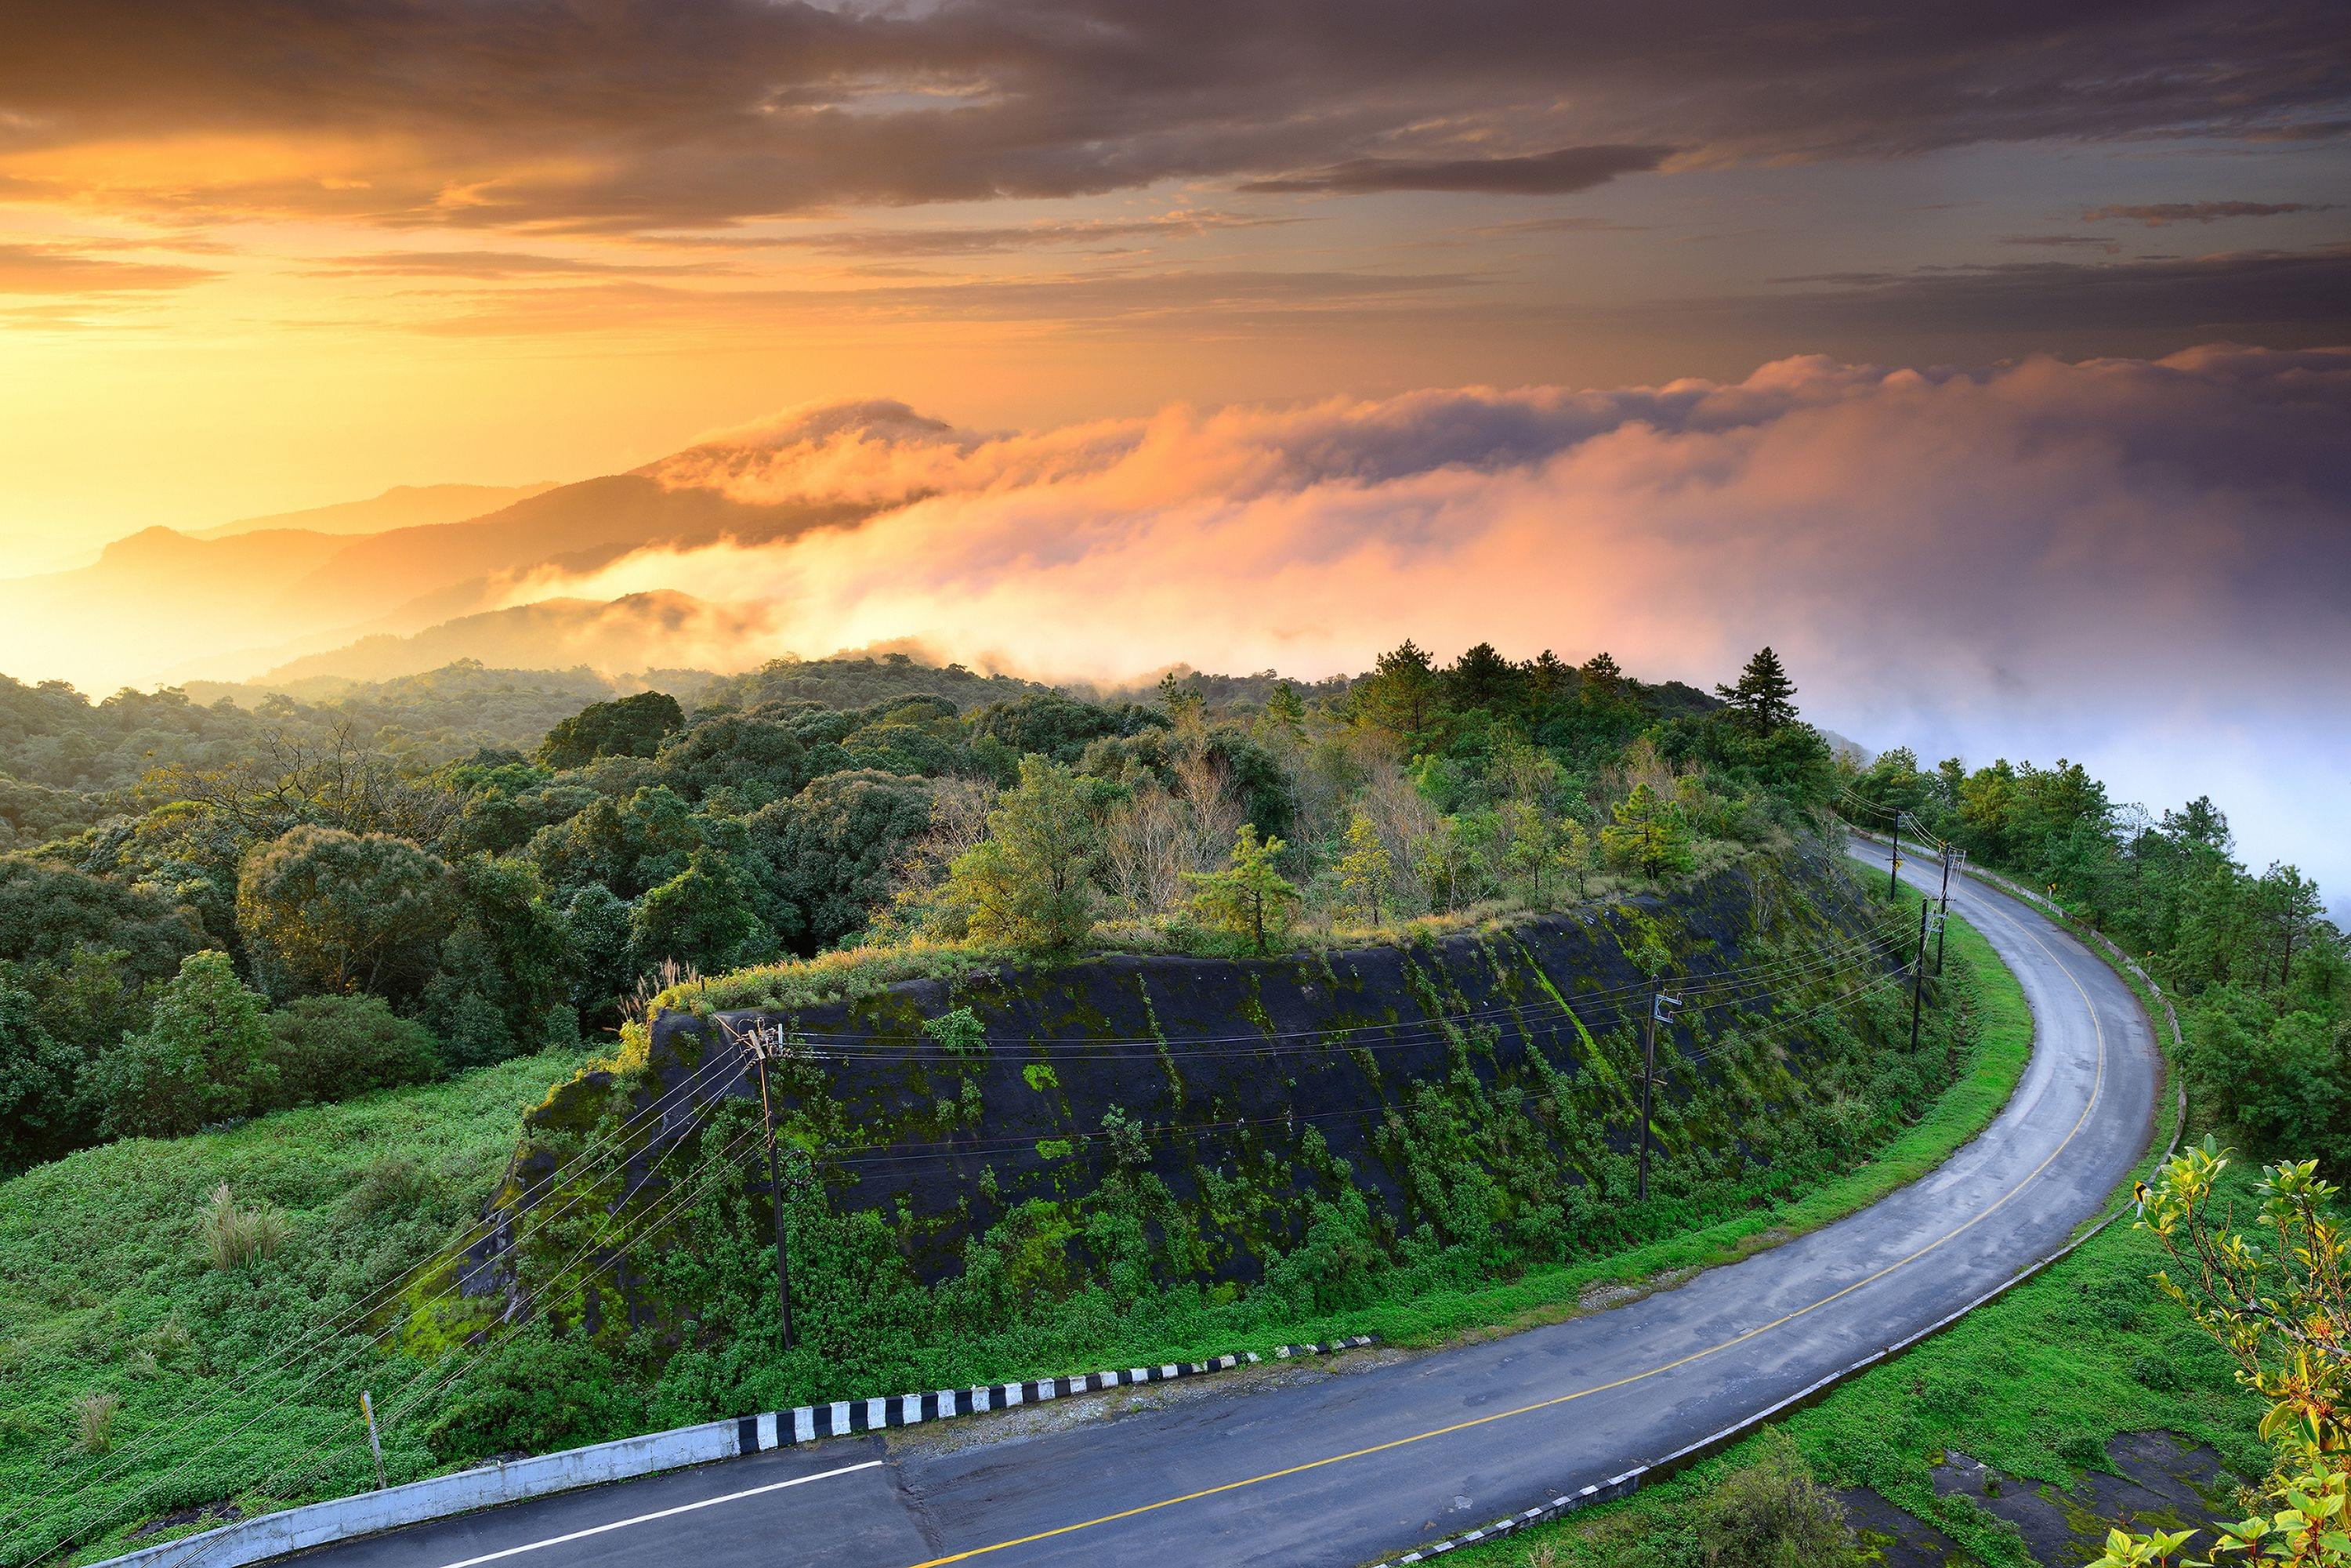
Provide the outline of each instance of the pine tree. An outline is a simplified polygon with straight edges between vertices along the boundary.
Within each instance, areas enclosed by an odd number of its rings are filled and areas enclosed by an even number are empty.
[[[1695,862],[1689,831],[1678,804],[1660,797],[1649,784],[1641,783],[1614,812],[1612,824],[1603,831],[1603,850],[1615,863],[1635,865],[1647,877],[1656,881],[1669,873],[1688,872]]]
[[[1286,926],[1288,911],[1299,902],[1299,890],[1279,873],[1275,861],[1286,845],[1279,837],[1259,840],[1255,824],[1245,822],[1238,828],[1228,868],[1212,873],[1187,873],[1185,879],[1195,885],[1194,910],[1201,917],[1228,930],[1250,934],[1258,953],[1269,952],[1269,930],[1279,935]]]
[[[1102,852],[1102,827],[1083,787],[1066,766],[1034,754],[1020,760],[1019,782],[987,815],[988,837],[953,861],[942,896],[952,906],[962,909],[972,935],[1024,947],[1048,949],[1072,947],[1083,940],[1093,925],[1098,898],[1092,878]]]
[[[1427,653],[1408,639],[1395,649],[1379,655],[1373,673],[1355,688],[1357,711],[1372,723],[1408,738],[1427,727],[1437,715],[1441,696],[1440,679]]]
[[[1732,706],[1750,728],[1768,736],[1796,721],[1798,711],[1792,699],[1797,690],[1773,651],[1768,644],[1750,658],[1736,685],[1717,685],[1716,694]]]

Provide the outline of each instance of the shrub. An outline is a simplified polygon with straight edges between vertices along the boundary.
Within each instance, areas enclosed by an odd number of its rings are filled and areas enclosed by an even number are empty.
[[[440,1075],[443,1064],[434,1040],[420,1024],[398,1018],[382,999],[367,994],[302,997],[268,1018],[271,1040],[267,1053],[277,1072],[277,1104],[296,1105],[340,1100],[381,1089],[431,1081]]]
[[[214,1268],[246,1270],[275,1255],[287,1238],[287,1227],[283,1216],[261,1207],[239,1208],[226,1182],[223,1182],[215,1188],[206,1205],[199,1212],[199,1222]]]
[[[158,994],[148,1030],[124,1038],[95,1061],[89,1076],[102,1107],[102,1129],[113,1135],[173,1135],[193,1132],[209,1122],[242,1116],[268,1103],[276,1073],[268,1060],[271,1040],[261,998],[238,978],[226,953],[210,950],[189,956]]]
[[[380,1161],[370,1167],[345,1200],[352,1218],[368,1218],[389,1213],[405,1213],[421,1208],[437,1195],[434,1180],[412,1160],[396,1156]]]
[[[1814,1479],[1794,1442],[1777,1427],[1766,1430],[1759,1443],[1757,1463],[1728,1476],[1706,1505],[1707,1522],[1701,1532],[1700,1561],[1708,1568],[1840,1568],[1863,1562],[1861,1547],[1836,1497]]]
[[[77,1396],[72,1404],[76,1433],[73,1446],[75,1452],[91,1456],[106,1454],[114,1447],[115,1424],[120,1406],[120,1396],[111,1391],[94,1391]]]
[[[2174,1391],[2181,1387],[2184,1383],[2179,1371],[2169,1360],[2158,1354],[2148,1354],[2135,1356],[2130,1364],[2130,1374],[2134,1379],[2148,1389],[2159,1392]]]
[[[2077,1431],[2067,1434],[2059,1439],[2054,1449],[2061,1459],[2074,1469],[2085,1470],[2104,1468],[2106,1460],[2103,1443],[2097,1437],[2089,1433]]]

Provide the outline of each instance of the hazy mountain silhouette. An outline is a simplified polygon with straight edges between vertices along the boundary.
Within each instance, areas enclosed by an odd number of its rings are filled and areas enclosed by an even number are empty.
[[[233,680],[358,639],[402,638],[451,622],[447,651],[402,668],[426,669],[463,655],[546,668],[552,653],[509,659],[506,621],[477,619],[536,570],[580,571],[645,546],[768,541],[862,519],[871,504],[793,501],[768,505],[734,499],[715,488],[664,484],[642,470],[551,487],[468,517],[356,534],[274,526],[200,535],[156,527],[113,542],[87,568],[0,581],[0,667],[65,677],[93,689],[197,675]],[[556,639],[608,648],[622,624],[658,625],[640,606]],[[388,516],[425,502],[385,497],[329,511],[330,527],[372,507]],[[432,486],[436,506],[460,504],[446,494],[476,487]],[[378,641],[358,663],[388,656]],[[556,665],[605,661],[568,655]],[[623,666],[643,664],[641,652],[619,660]]]
[[[246,518],[187,531],[193,538],[211,539],[261,531],[289,528],[334,535],[370,534],[392,529],[458,521],[474,517],[557,487],[555,480],[518,486],[450,484],[395,486],[370,498]]]

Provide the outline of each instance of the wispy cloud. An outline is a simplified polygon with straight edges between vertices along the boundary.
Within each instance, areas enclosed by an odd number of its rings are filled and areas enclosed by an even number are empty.
[[[1666,146],[1596,145],[1563,148],[1537,154],[1433,159],[1371,158],[1350,160],[1317,171],[1245,183],[1240,188],[1248,192],[1354,194],[1385,192],[1437,192],[1527,196],[1573,193],[1591,189],[1621,176],[1656,169],[1675,150]]]
[[[2105,205],[2085,209],[2082,214],[2085,222],[2127,221],[2156,228],[2179,223],[2204,225],[2224,220],[2267,217],[2336,210],[2336,204],[2297,202],[2268,203],[2236,200]]]
[[[2095,250],[2107,255],[2118,254],[2121,248],[2116,242],[2101,236],[2058,234],[2001,235],[1996,242],[2006,246]]]
[[[863,257],[937,257],[1029,251],[1077,250],[1107,247],[1126,240],[1175,241],[1232,230],[1277,226],[1305,221],[1299,217],[1242,214],[1213,211],[1179,211],[1139,219],[1071,219],[1008,225],[831,229],[778,235],[726,233],[692,235],[649,235],[643,237],[649,244],[736,250],[782,249]]]
[[[0,243],[0,295],[95,295],[183,288],[218,276],[213,270],[183,265],[118,260],[88,253],[89,248],[76,245]]]
[[[496,250],[404,250],[331,256],[311,262],[312,269],[333,276],[430,277],[473,279],[565,276],[602,277],[716,276],[737,272],[740,269],[721,262],[675,263],[622,261]]]

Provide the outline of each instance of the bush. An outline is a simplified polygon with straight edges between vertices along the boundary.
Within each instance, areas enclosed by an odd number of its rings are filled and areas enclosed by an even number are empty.
[[[1708,1568],[1837,1568],[1864,1562],[1861,1547],[1836,1497],[1817,1482],[1793,1441],[1777,1427],[1768,1429],[1758,1443],[1758,1462],[1728,1477],[1706,1504],[1699,1560]]]
[[[76,1434],[73,1448],[76,1452],[91,1456],[106,1454],[114,1447],[114,1428],[120,1405],[120,1396],[110,1391],[95,1391],[78,1396],[73,1402]]]
[[[2161,1355],[2149,1354],[2134,1356],[2129,1368],[2132,1377],[2147,1388],[2158,1392],[2176,1391],[2183,1385],[2183,1380],[2179,1371],[2170,1361]]]
[[[213,1122],[246,1115],[266,1105],[275,1083],[275,1070],[268,1059],[272,1042],[262,999],[238,978],[226,954],[214,949],[188,956],[157,997],[148,1030],[127,1037],[92,1063],[89,1078],[102,1108],[102,1131],[117,1136],[184,1134]]]
[[[2106,1461],[2104,1445],[2097,1436],[2086,1432],[2075,1431],[2061,1437],[2055,1447],[2056,1455],[2065,1463],[2075,1469],[2093,1469],[2105,1468]]]
[[[417,1023],[398,1018],[382,999],[370,995],[334,995],[300,998],[267,1019],[272,1040],[266,1052],[278,1075],[273,1102],[281,1107],[330,1102],[392,1087],[432,1081],[444,1071],[440,1053],[431,1034]]]
[[[247,1270],[276,1254],[286,1239],[289,1230],[283,1216],[263,1207],[238,1208],[228,1184],[224,1181],[215,1188],[206,1205],[199,1212],[199,1227],[208,1247],[213,1264],[217,1270]]]

